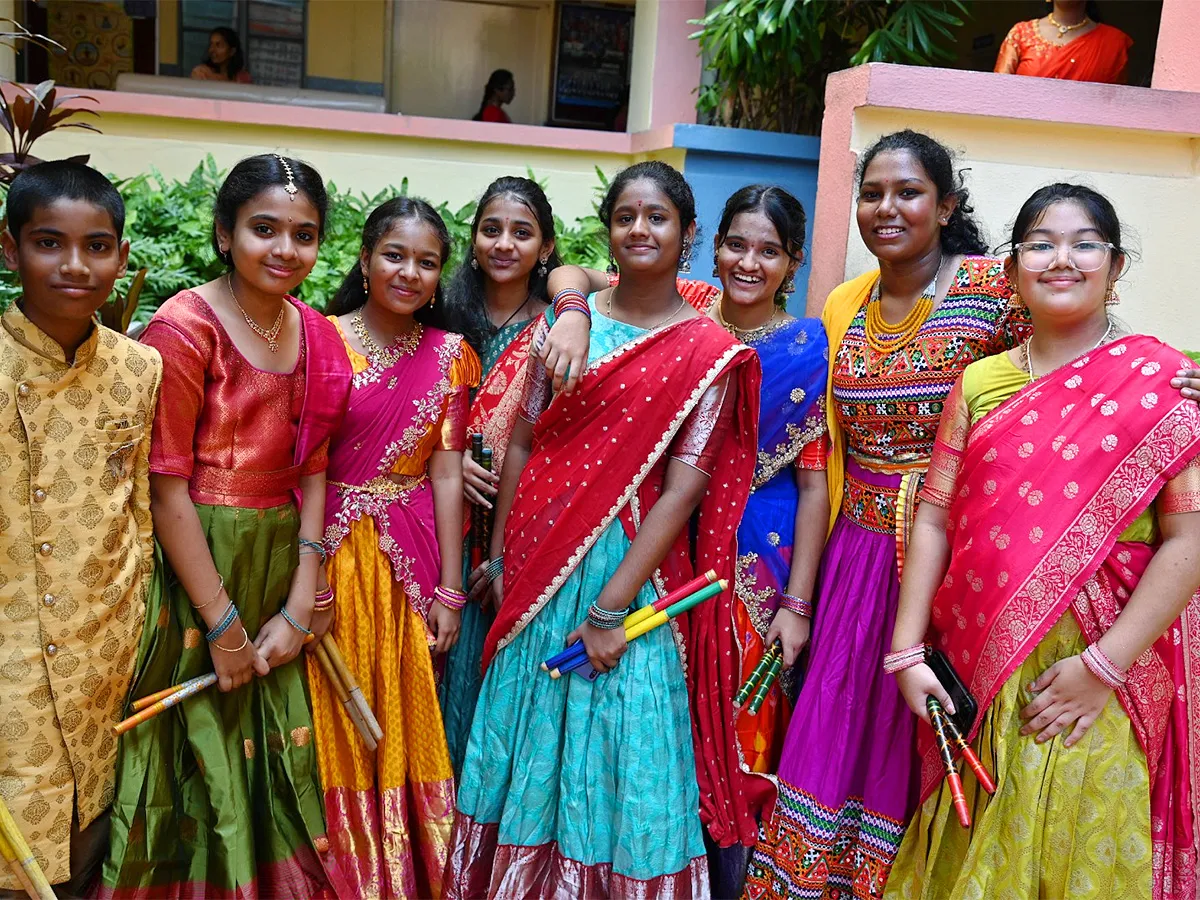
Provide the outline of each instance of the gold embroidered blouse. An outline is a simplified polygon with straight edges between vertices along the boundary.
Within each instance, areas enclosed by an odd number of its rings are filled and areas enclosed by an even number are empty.
[[[61,347],[41,331],[13,303],[0,320],[0,472],[5,473],[0,499],[0,758],[0,793],[52,884],[69,877],[69,833],[75,808],[82,829],[112,803],[117,745],[110,726],[120,718],[138,647],[153,556],[148,477],[150,431],[163,368],[158,352],[98,325],[68,365]],[[0,889],[20,889],[7,867],[0,867]]]

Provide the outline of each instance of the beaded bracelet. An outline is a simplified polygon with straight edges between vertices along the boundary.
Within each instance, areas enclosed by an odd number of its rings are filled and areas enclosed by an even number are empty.
[[[490,584],[503,575],[503,554],[490,560],[485,569],[485,574]]]
[[[280,613],[287,623],[306,637],[312,634],[311,630],[308,629],[301,625],[290,615],[285,607],[281,607]]]
[[[323,545],[319,542],[301,538],[298,542],[301,556],[315,553],[321,557],[321,564],[324,565],[327,561],[327,552]]]
[[[596,628],[603,630],[613,630],[623,625],[628,612],[628,608],[616,611],[605,609],[594,602],[588,609],[587,617],[589,624]]]
[[[925,661],[929,644],[924,643],[898,651],[890,652],[884,656],[883,667],[885,674],[894,674],[922,663]]]
[[[780,591],[779,608],[787,610],[807,619],[812,619],[813,615],[813,607],[812,602]]]
[[[206,640],[211,644],[225,633],[239,616],[238,611],[231,600],[226,610],[217,624],[206,635]]]
[[[223,576],[219,574],[219,582],[218,587],[210,600],[200,605],[192,604],[193,608],[197,610],[203,609],[213,604],[219,599],[224,588],[224,581]]]
[[[449,609],[456,611],[462,610],[466,603],[466,595],[463,591],[439,585],[434,591],[434,599],[441,603]]]
[[[1104,652],[1096,642],[1088,646],[1081,654],[1082,661],[1097,679],[1113,690],[1118,690],[1126,684],[1127,677],[1125,671],[1120,669]]]

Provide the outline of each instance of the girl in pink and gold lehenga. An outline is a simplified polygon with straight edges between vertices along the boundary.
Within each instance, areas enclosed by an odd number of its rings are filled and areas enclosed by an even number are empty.
[[[433,654],[447,652],[458,635],[462,602],[462,468],[468,393],[480,379],[479,359],[459,335],[428,327],[430,308],[440,295],[440,274],[450,251],[450,238],[439,215],[424,201],[400,197],[379,206],[364,224],[362,256],[329,307],[355,372],[345,422],[331,444],[325,522],[328,585],[334,591],[336,616],[331,632],[385,733],[374,754],[367,750],[315,660],[308,663],[316,738],[331,850],[359,897],[439,897],[454,809],[453,777],[435,687]]]
[[[1192,366],[1182,353],[1147,335],[1130,334],[1107,314],[1123,261],[1119,221],[1109,201],[1089,188],[1056,183],[1034,193],[1017,216],[1006,269],[1032,314],[1034,336],[1022,346],[968,365],[948,399],[914,528],[888,667],[912,710],[928,722],[927,697],[950,700],[925,659],[922,640],[944,652],[981,711],[966,737],[997,783],[994,797],[964,773],[971,826],[959,827],[930,727],[919,726],[923,803],[910,825],[887,887],[887,897],[1196,898],[1196,790],[1200,782],[1200,598],[1192,597],[1200,582],[1200,409],[1170,386],[1173,375]]]

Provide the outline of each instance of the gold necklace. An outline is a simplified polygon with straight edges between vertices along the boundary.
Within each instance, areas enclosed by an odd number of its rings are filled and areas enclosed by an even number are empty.
[[[773,309],[771,315],[765,323],[750,329],[740,329],[730,323],[724,318],[721,307],[723,298],[719,298],[716,304],[716,312],[719,323],[728,331],[736,337],[743,343],[748,343],[766,335],[781,325],[784,320],[776,320],[777,311]]]
[[[244,318],[246,323],[256,335],[263,339],[267,344],[270,352],[275,353],[279,350],[278,337],[283,325],[285,312],[286,302],[282,305],[273,326],[268,330],[259,325],[246,311],[240,303],[232,287],[231,276],[228,272],[226,278],[228,291]]]
[[[943,256],[933,279],[901,322],[893,324],[883,319],[881,293],[881,278],[876,280],[867,304],[864,332],[868,346],[879,354],[886,355],[910,342],[931,313],[943,262]]]
[[[366,352],[366,356],[371,367],[389,368],[401,358],[413,354],[420,342],[423,329],[419,323],[410,331],[396,336],[387,348],[380,348],[372,338],[366,326],[360,309],[351,319],[352,328]]]
[[[1030,348],[1031,339],[1028,339],[1023,345],[1026,371],[1029,377],[1029,382],[1032,383],[1037,377],[1034,372]],[[1114,324],[1110,319],[1106,319],[1108,326],[1106,330],[1098,342],[1087,353],[1093,352],[1107,341],[1114,328]]]
[[[681,296],[679,304],[666,318],[656,324],[645,329],[648,331],[652,331],[664,326],[682,310],[686,302]],[[614,318],[612,315],[612,294],[616,291],[610,290],[606,299],[607,309],[607,315],[610,319]],[[623,323],[627,325],[632,323]],[[636,328],[641,326],[632,326]]]
[[[1082,21],[1073,25],[1063,25],[1055,18],[1052,11],[1047,17],[1050,25],[1058,30],[1060,39],[1064,37],[1070,32],[1083,27],[1090,23],[1090,19],[1086,14]]]

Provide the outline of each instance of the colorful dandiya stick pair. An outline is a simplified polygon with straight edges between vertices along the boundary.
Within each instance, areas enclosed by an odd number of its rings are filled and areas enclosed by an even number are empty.
[[[781,642],[777,639],[764,654],[749,676],[739,689],[735,696],[735,704],[740,706],[749,700],[748,713],[755,716],[760,710],[772,686],[782,670],[783,662],[783,654]]]
[[[689,587],[693,588],[690,593],[673,603],[667,603],[675,591],[645,609],[650,613],[642,615],[643,609],[628,617],[624,624],[626,641],[630,642],[724,591],[728,587],[729,581],[722,579],[706,584],[710,572],[679,589],[680,593]],[[543,668],[549,668],[551,677],[557,679],[563,674],[583,668],[589,661],[583,642],[578,640],[562,653],[558,654],[543,664]],[[702,585],[697,589],[693,586],[698,582]],[[664,608],[656,609],[661,603]],[[555,666],[548,666],[553,661]]]
[[[664,610],[705,586],[717,581],[717,574],[714,569],[708,571],[658,599],[654,603],[632,613],[626,619],[624,625],[627,630],[652,615]],[[557,668],[563,663],[576,656],[582,648],[582,642],[578,641],[559,653],[554,655],[541,664],[542,671],[548,671]]]
[[[34,900],[56,900],[56,896],[46,876],[34,857],[30,848],[2,798],[0,798],[0,853],[28,896]]]
[[[188,680],[134,701],[132,705],[135,714],[113,725],[113,733],[118,736],[143,723],[213,685],[217,682],[217,676],[214,672]]]
[[[953,805],[960,823],[965,828],[971,828],[971,820],[962,782],[954,762],[952,743],[959,749],[981,785],[988,794],[994,794],[996,789],[993,780],[948,714],[945,713],[940,702],[930,695],[927,699],[927,707],[949,786]]]

